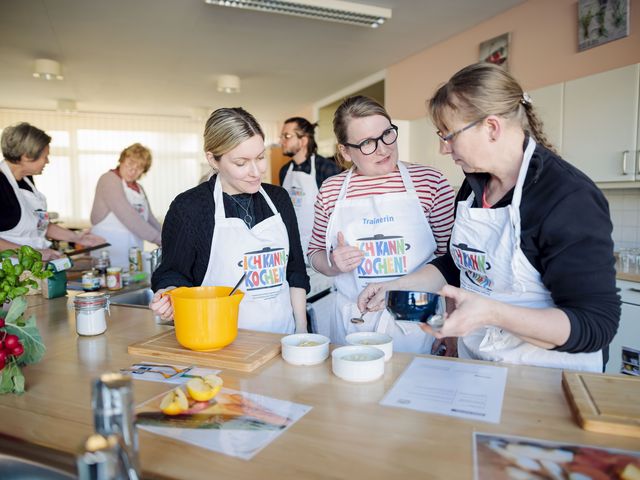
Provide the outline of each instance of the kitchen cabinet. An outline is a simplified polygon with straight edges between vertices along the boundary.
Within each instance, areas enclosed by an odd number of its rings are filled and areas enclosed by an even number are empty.
[[[533,90],[528,92],[531,98],[534,109],[536,113],[543,123],[543,130],[548,140],[555,148],[557,152],[561,154],[562,150],[563,118],[563,109],[564,83],[560,83]]]
[[[619,280],[617,284],[622,301],[622,311],[618,330],[609,348],[609,360],[607,364],[605,372],[611,374],[620,372],[622,347],[630,347],[640,351],[640,292],[631,289],[640,289],[640,283]]]
[[[583,171],[596,183],[609,182],[632,182],[640,180],[637,161],[638,139],[638,106],[640,79],[640,65],[636,64],[565,82],[564,87],[562,143],[562,154],[565,159]]]

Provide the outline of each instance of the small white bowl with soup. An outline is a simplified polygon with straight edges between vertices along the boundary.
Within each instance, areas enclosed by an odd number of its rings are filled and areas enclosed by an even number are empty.
[[[346,335],[346,342],[350,345],[371,346],[379,349],[383,351],[385,355],[384,360],[386,362],[392,358],[393,348],[393,340],[391,336],[383,333],[373,332],[357,332]]]
[[[383,376],[384,372],[384,352],[377,348],[371,346],[355,345],[336,348],[332,352],[332,370],[335,375],[344,380],[352,382],[367,382],[375,380]]]
[[[329,356],[329,338],[318,334],[310,334],[295,334],[286,336],[281,339],[282,355],[283,359],[287,362],[294,365],[314,365],[322,362]]]

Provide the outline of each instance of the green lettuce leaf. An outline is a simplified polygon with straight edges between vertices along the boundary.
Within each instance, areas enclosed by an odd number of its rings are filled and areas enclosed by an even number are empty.
[[[16,362],[9,362],[0,373],[0,394],[11,393],[15,393],[20,394],[24,393],[25,378]]]
[[[23,295],[14,299],[7,313],[5,320],[7,324],[15,324],[20,318],[26,310],[27,306],[27,300]]]
[[[41,360],[45,353],[46,349],[39,331],[37,327],[35,316],[31,315],[22,325],[7,323],[5,326],[5,330],[10,333],[18,336],[24,348],[24,352],[18,359],[21,364],[32,364]]]

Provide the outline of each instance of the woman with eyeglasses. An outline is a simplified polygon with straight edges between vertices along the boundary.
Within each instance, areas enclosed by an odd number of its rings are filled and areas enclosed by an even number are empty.
[[[388,283],[369,286],[361,295],[358,303],[363,310],[376,311],[383,307],[385,291],[391,289],[416,289],[441,292],[452,306],[440,331],[422,327],[437,338],[456,337],[459,357],[538,366],[602,372],[608,356],[607,347],[616,332],[620,315],[620,301],[616,292],[611,220],[607,202],[602,193],[588,177],[556,154],[545,137],[530,98],[511,75],[496,65],[481,62],[462,69],[437,91],[429,103],[430,113],[439,133],[441,153],[449,155],[465,171],[466,178],[457,196],[456,217],[448,253],[413,274]]]
[[[338,144],[338,158],[351,166],[348,170],[325,180],[316,199],[314,224],[308,254],[311,265],[319,272],[334,277],[337,294],[335,314],[331,321],[331,341],[344,345],[346,334],[359,331],[376,331],[390,334],[394,341],[394,350],[430,354],[434,337],[422,331],[415,323],[395,322],[388,312],[372,312],[362,315],[356,304],[357,296],[367,284],[400,277],[415,270],[434,257],[445,253],[452,225],[454,191],[440,172],[428,166],[399,162],[397,141],[398,131],[383,106],[363,95],[345,99],[334,114],[333,126]]]

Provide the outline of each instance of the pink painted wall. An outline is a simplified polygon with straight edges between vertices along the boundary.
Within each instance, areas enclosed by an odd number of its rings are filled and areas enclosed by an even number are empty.
[[[481,42],[506,32],[511,32],[509,59],[510,71],[519,81],[524,89],[530,90],[631,64],[640,62],[640,0],[630,0],[630,33],[627,37],[581,52],[577,51],[577,0],[530,0],[443,42],[387,68],[385,99],[386,106],[393,118],[411,120],[426,115],[425,102],[443,82],[459,69],[478,60],[478,47]]]

